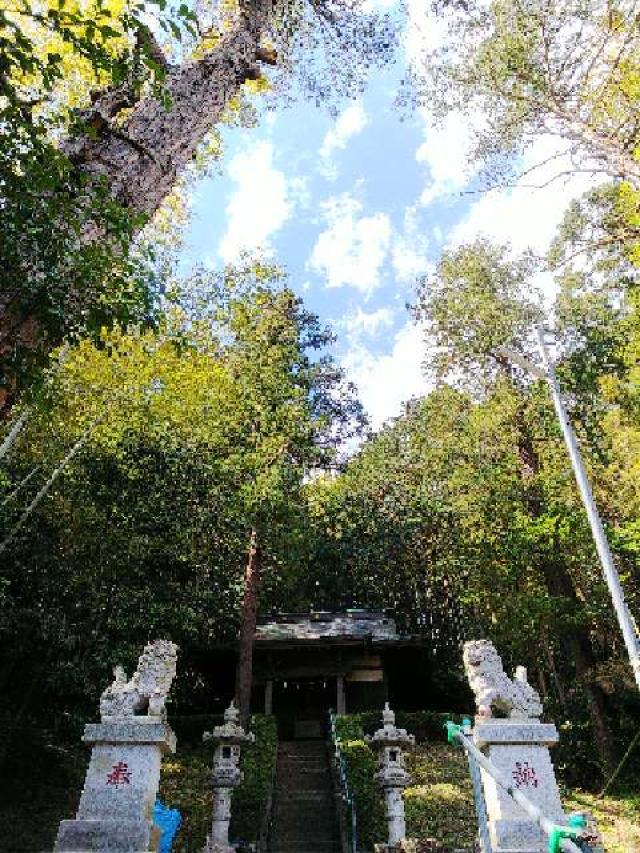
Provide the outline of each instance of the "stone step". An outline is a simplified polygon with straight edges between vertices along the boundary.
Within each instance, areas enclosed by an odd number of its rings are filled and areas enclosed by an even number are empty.
[[[277,757],[278,768],[286,769],[309,768],[317,767],[318,768],[327,766],[327,758],[325,754],[320,756],[303,756],[297,757],[293,756]]]
[[[284,803],[291,802],[310,802],[314,803],[323,802],[333,802],[334,797],[333,790],[330,785],[319,787],[306,787],[302,782],[299,786],[289,787],[275,787],[273,798],[274,803],[279,801]]]
[[[275,791],[289,792],[291,790],[330,790],[332,786],[331,776],[327,770],[284,776],[276,776],[275,783]]]
[[[314,756],[307,755],[299,756],[288,755],[284,756],[278,756],[277,760],[281,767],[294,767],[317,766],[321,766],[326,764],[327,758],[326,754],[322,755]]]
[[[268,848],[271,853],[340,853],[334,794],[327,748],[323,741],[293,741],[280,743],[278,749],[271,829]]]
[[[292,815],[273,822],[271,836],[275,840],[301,837],[320,842],[325,842],[339,837],[337,827],[334,821],[326,818],[311,820],[307,815],[304,820],[297,819]]]
[[[313,824],[324,822],[333,824],[334,820],[333,809],[334,804],[332,800],[326,799],[327,800],[305,801],[293,801],[289,803],[282,802],[274,804],[273,812],[274,820],[281,819],[294,819],[299,821],[308,820]]]
[[[340,842],[336,833],[331,833],[311,831],[308,829],[305,831],[299,827],[295,828],[270,836],[270,849],[291,845],[298,845],[297,850],[302,851],[305,849],[306,845],[312,843],[321,846],[331,846]]]
[[[277,836],[281,828],[286,826],[288,832],[293,827],[301,828],[306,831],[311,827],[314,832],[327,829],[333,831],[335,824],[334,816],[330,813],[321,814],[317,808],[310,810],[301,810],[297,809],[287,810],[275,810],[273,814],[273,831]]]

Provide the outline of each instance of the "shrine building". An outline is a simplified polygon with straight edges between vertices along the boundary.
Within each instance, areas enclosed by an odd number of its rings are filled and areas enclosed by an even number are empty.
[[[316,612],[304,614],[285,614],[274,617],[259,617],[256,630],[253,669],[252,711],[276,715],[280,737],[285,739],[319,737],[323,734],[329,708],[341,714],[367,710],[379,710],[387,701],[406,710],[422,707],[423,691],[417,679],[428,679],[429,662],[421,642],[397,632],[395,620],[382,612],[363,610],[348,610],[339,612]]]

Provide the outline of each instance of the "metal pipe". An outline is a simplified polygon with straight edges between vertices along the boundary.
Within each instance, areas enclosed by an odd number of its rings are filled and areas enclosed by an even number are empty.
[[[626,603],[618,572],[615,566],[606,535],[594,500],[592,490],[582,460],[575,435],[565,411],[553,363],[549,358],[545,343],[543,330],[538,327],[536,333],[546,379],[550,388],[554,406],[569,454],[580,493],[588,517],[596,547],[626,646],[637,685],[640,691],[640,650],[637,634]]]
[[[0,445],[0,458],[3,458],[9,451],[17,438],[28,418],[31,412],[30,407],[25,407],[20,414],[11,427],[7,435]]]
[[[466,752],[472,784],[475,807],[478,824],[480,845],[482,853],[493,853],[488,824],[488,817],[482,784],[480,771],[477,763],[471,752],[467,750]],[[465,737],[471,736],[470,721],[465,719],[463,726],[463,732]]]
[[[452,733],[452,737],[456,739],[475,760],[506,792],[541,828],[547,836],[551,836],[558,826],[545,816],[541,809],[532,802],[518,789],[513,786],[507,777],[502,774],[498,769],[476,746],[462,731],[458,730]],[[559,840],[559,848],[566,853],[582,853],[581,848],[570,839],[564,838]]]

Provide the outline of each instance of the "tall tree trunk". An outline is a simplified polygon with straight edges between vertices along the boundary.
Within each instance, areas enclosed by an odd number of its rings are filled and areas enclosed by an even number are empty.
[[[163,86],[163,98],[148,94],[136,101],[127,86],[105,90],[85,113],[86,130],[65,140],[61,148],[78,170],[89,178],[106,182],[112,198],[134,214],[152,215],[171,192],[179,175],[193,158],[202,139],[222,117],[231,100],[238,95],[243,82],[259,77],[259,63],[276,64],[275,51],[260,46],[261,36],[273,17],[275,0],[249,0],[234,25],[203,58],[168,67]],[[0,357],[9,359],[17,349],[43,356],[62,342],[43,328],[35,305],[25,303],[12,294],[0,297]],[[0,394],[0,419],[6,419],[19,390],[17,375],[8,362]],[[110,239],[100,222],[88,222],[80,236],[81,245]],[[124,122],[118,123],[118,115],[124,108],[132,108]]]
[[[605,694],[594,679],[594,667],[596,660],[589,631],[583,626],[574,626],[564,632],[575,668],[576,677],[584,689],[588,704],[596,747],[603,767],[608,769],[615,762],[616,747],[607,719]],[[540,469],[540,462],[525,420],[524,409],[520,406],[516,416],[518,431],[518,450],[521,467],[521,476],[525,489],[525,495],[528,511],[532,518],[539,518],[543,512],[542,499],[535,481]],[[558,548],[554,546],[553,556],[541,555],[540,564],[543,580],[551,597],[567,599],[577,610],[581,606],[573,580],[561,556],[557,555]]]
[[[116,126],[114,120],[122,103],[109,91],[99,98],[89,112],[87,134],[68,139],[62,148],[77,167],[87,175],[106,179],[113,197],[127,208],[138,213],[153,214],[174,186],[178,175],[191,160],[204,136],[221,118],[223,113],[244,82],[259,76],[258,61],[275,64],[273,52],[259,48],[261,35],[273,12],[272,0],[254,0],[228,33],[200,59],[169,68],[163,87],[165,104],[151,93],[135,103],[131,113],[121,125]],[[96,235],[88,233],[86,239],[94,239]]]
[[[244,595],[241,615],[238,657],[236,675],[236,704],[240,711],[242,724],[246,725],[249,719],[253,670],[253,654],[257,614],[258,598],[261,575],[261,560],[258,542],[257,532],[254,527],[251,531],[244,577]]]

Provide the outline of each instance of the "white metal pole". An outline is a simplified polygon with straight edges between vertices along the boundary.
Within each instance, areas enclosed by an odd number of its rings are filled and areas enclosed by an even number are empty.
[[[480,847],[481,847],[481,853],[493,853],[489,829],[487,812],[480,770],[475,758],[470,750],[466,749],[466,753],[471,777],[476,814],[478,822]],[[470,720],[466,719],[463,722],[462,733],[468,740],[472,736]]]
[[[627,606],[618,572],[615,566],[604,529],[596,507],[591,488],[581,457],[576,438],[564,408],[553,364],[548,355],[542,328],[536,328],[536,333],[544,369],[551,393],[555,409],[572,464],[576,479],[589,521],[606,580],[622,632],[638,688],[640,689],[640,649],[637,634]]]

